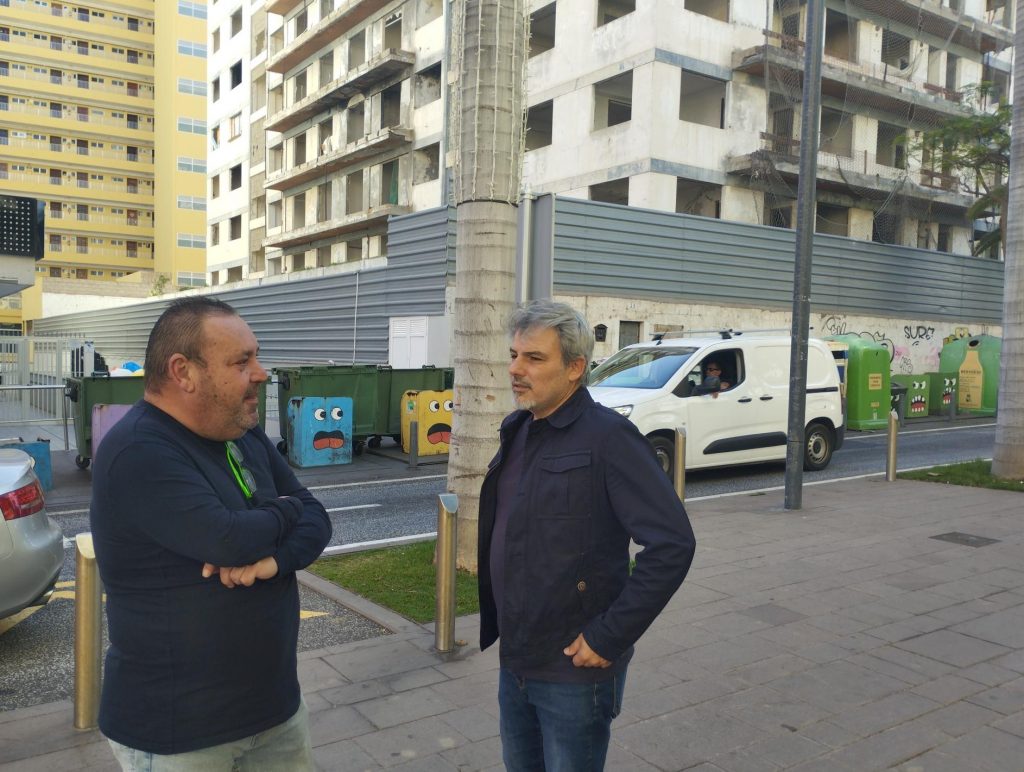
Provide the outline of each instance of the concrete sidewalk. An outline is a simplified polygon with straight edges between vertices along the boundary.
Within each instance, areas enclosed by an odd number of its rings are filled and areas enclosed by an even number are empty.
[[[742,772],[777,769],[838,772],[896,769],[906,772],[1018,771],[1024,769],[1024,563],[1021,550],[1024,501],[1020,494],[904,481],[889,484],[877,477],[805,487],[802,511],[784,512],[781,492],[692,501],[688,506],[698,539],[697,556],[688,581],[639,644],[628,675],[624,711],[614,724],[608,770],[684,770]],[[341,594],[365,613],[395,630],[389,636],[300,655],[300,669],[319,765],[326,770],[480,770],[501,768],[496,699],[497,655],[476,649],[476,618],[460,618],[456,637],[471,642],[454,657],[433,654],[431,631]],[[0,713],[0,770],[115,770],[110,752],[97,732],[75,733],[69,702]]]

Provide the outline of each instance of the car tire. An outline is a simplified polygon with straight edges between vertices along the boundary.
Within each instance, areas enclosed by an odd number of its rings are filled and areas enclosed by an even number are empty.
[[[672,476],[673,472],[675,447],[673,442],[662,436],[655,435],[648,438],[662,469],[667,475]]]
[[[372,436],[367,441],[367,446],[372,449],[378,449],[381,445],[381,436]]]
[[[804,471],[819,471],[825,469],[830,462],[835,446],[835,435],[833,430],[823,423],[813,421],[806,429],[805,438]]]

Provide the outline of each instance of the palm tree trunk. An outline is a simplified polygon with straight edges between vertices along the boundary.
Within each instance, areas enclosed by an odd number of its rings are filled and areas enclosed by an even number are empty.
[[[1004,220],[1006,239],[1002,339],[998,412],[992,470],[993,476],[1024,481],[1024,280],[1024,217],[1007,215]],[[1024,212],[1024,131],[1019,130],[1024,124],[1024,3],[1018,2],[1015,17],[1015,39],[1013,112],[1011,144],[1008,203],[1005,212]]]
[[[525,0],[457,0],[453,28],[452,50],[457,81],[451,105],[455,163],[455,200],[457,209],[456,280],[454,299],[454,413],[448,472],[448,489],[459,496],[457,561],[460,567],[475,571],[479,491],[487,465],[497,447],[497,428],[511,404],[507,372],[508,340],[503,328],[515,299],[516,206],[519,196],[525,109],[525,69],[528,19]]]

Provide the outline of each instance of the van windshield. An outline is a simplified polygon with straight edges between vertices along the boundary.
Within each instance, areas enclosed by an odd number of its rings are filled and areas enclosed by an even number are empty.
[[[682,365],[697,349],[693,347],[658,347],[629,348],[624,349],[611,356],[591,372],[589,386],[653,389],[661,388],[679,369]]]

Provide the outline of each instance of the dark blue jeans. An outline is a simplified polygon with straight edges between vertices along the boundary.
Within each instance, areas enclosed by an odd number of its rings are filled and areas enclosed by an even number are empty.
[[[625,672],[597,684],[558,683],[520,678],[502,667],[499,684],[500,728],[504,762],[509,772],[600,772],[604,767],[610,736],[611,721],[621,710]]]

